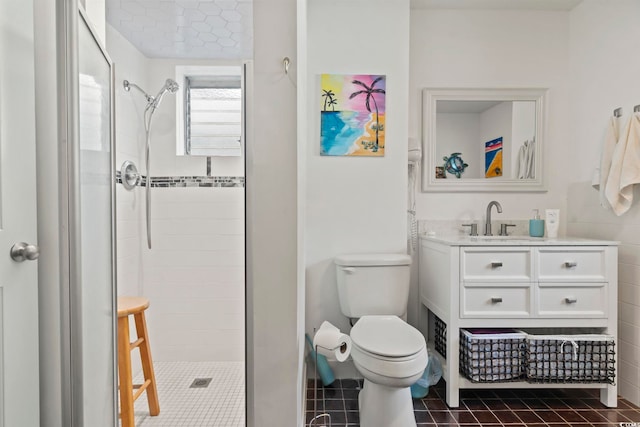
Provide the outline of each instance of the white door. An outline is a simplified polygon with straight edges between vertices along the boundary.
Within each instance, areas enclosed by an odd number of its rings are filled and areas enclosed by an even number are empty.
[[[0,427],[37,427],[39,423],[38,328],[37,261],[31,260],[16,262],[10,256],[10,249],[16,242],[25,242],[31,245],[37,245],[36,222],[35,116],[35,108],[33,6],[33,0],[0,0]],[[29,249],[29,259],[35,256],[34,248]]]

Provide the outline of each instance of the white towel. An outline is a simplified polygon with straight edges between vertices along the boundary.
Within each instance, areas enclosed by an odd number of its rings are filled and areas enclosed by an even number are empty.
[[[534,139],[529,142],[526,161],[527,169],[526,179],[535,179],[535,161],[536,143]]]
[[[529,141],[527,139],[519,149],[518,155],[517,166],[517,175],[518,179],[530,179],[535,178],[535,140]]]
[[[633,185],[640,183],[640,112],[632,114],[631,121],[623,162],[620,183],[620,192],[625,199],[628,200],[630,207],[633,200]]]
[[[599,191],[600,201],[601,206],[610,209],[611,207],[605,195],[606,182],[608,178],[610,171],[613,154],[619,137],[619,121],[617,117],[613,116],[610,119],[607,129],[601,154],[599,167],[596,168],[592,182],[592,186]]]
[[[633,184],[640,183],[640,113],[634,113],[628,122],[616,145],[612,158],[611,167],[605,188],[605,196],[615,214],[619,216],[625,213],[631,206],[633,199]]]

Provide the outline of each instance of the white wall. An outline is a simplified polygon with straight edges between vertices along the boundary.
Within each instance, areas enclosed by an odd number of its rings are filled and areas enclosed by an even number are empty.
[[[481,154],[476,161],[480,163],[482,172],[481,177],[485,177],[485,143],[500,137],[503,137],[503,176],[491,178],[491,180],[499,180],[509,177],[504,171],[509,171],[511,164],[509,156],[512,149],[511,139],[512,135],[512,102],[502,102],[482,112],[480,116],[480,139],[476,142],[480,147]]]
[[[299,331],[298,294],[305,291],[299,289],[297,270],[298,252],[296,232],[297,228],[296,83],[296,0],[255,0],[254,5],[254,87],[252,91],[253,106],[249,107],[250,139],[247,143],[246,193],[247,229],[247,311],[252,314],[252,322],[247,325],[247,340],[252,349],[247,355],[248,384],[253,385],[247,391],[247,425],[258,427],[289,426],[299,425],[302,415],[302,380],[300,366],[304,340]],[[290,57],[292,65],[289,76],[285,75],[282,63],[283,57]]]
[[[487,204],[493,200],[500,201],[504,213],[493,215],[493,221],[530,219],[532,209],[558,208],[565,212],[568,179],[565,160],[570,153],[567,141],[570,133],[567,83],[568,77],[569,13],[561,11],[499,10],[439,10],[411,9],[409,111],[409,137],[421,139],[422,89],[454,87],[469,88],[488,88],[531,87],[548,88],[547,132],[545,146],[545,176],[548,192],[544,193],[461,193],[420,193],[420,178],[417,184],[416,210],[418,220],[445,220],[483,223]],[[408,309],[409,321],[416,323],[419,311],[417,274],[414,270],[412,277],[410,300]],[[561,215],[560,235],[564,233],[565,221]]]
[[[125,91],[122,82],[128,80],[143,87],[147,86],[147,77],[148,59],[112,27],[107,24],[107,50],[114,64],[115,71],[116,169],[126,160],[134,161],[139,173],[144,173],[144,159],[142,154],[144,149],[144,129],[141,125],[143,118],[142,116],[146,102],[143,96],[131,96],[139,94]],[[142,253],[144,196],[143,187],[138,187],[128,192],[122,185],[116,185],[117,266],[118,295],[141,295],[143,279]]]
[[[56,56],[56,4],[47,0],[34,0],[34,13],[36,124],[36,170],[37,186],[38,244],[42,254],[59,254],[64,236],[60,229],[60,168],[58,164],[59,145],[55,143],[58,133],[57,100],[57,86],[58,70]],[[63,283],[59,255],[39,257],[38,264],[38,298],[40,385],[40,426],[45,427],[63,427],[63,407],[66,396],[61,393],[65,379],[61,368],[63,343],[61,338],[63,313],[62,306],[62,291]]]
[[[421,139],[421,90],[425,88],[452,87],[539,87],[548,88],[548,132],[545,148],[545,173],[548,193],[527,193],[525,204],[521,193],[419,193],[417,199],[417,219],[482,220],[488,201],[497,200],[502,204],[504,213],[493,219],[528,219],[532,208],[559,208],[566,211],[567,175],[565,171],[565,159],[569,152],[566,142],[570,133],[567,84],[568,72],[568,12],[559,11],[503,10],[436,10],[412,9],[411,14],[411,32],[409,110],[409,136]]]
[[[438,125],[436,128],[436,139],[438,142],[436,156],[436,166],[443,166],[445,162],[443,158],[448,157],[454,152],[462,152],[462,157],[469,166],[464,170],[463,178],[477,178],[484,177],[483,169],[484,165],[477,160],[483,158],[484,153],[482,144],[478,141],[478,137],[480,130],[480,115],[477,113],[438,113],[436,120]],[[447,173],[447,179],[457,179],[454,175]],[[435,171],[431,171],[428,173],[435,173]]]
[[[350,329],[347,318],[340,312],[336,286],[336,277],[333,259],[338,254],[360,252],[406,252],[407,166],[407,105],[409,50],[408,46],[409,0],[360,0],[344,1],[311,0],[307,2],[308,48],[307,134],[306,142],[306,209],[305,244],[306,266],[306,331],[311,334],[326,319],[347,333]],[[319,76],[323,73],[340,74],[386,74],[386,127],[385,156],[381,158],[355,157],[321,157],[319,148],[320,94]],[[353,377],[354,372],[349,369],[347,375]]]
[[[530,141],[534,140],[536,122],[535,117],[535,102],[525,101],[516,101],[512,103],[513,108],[512,113],[513,124],[511,142],[512,147],[510,155],[511,161],[511,177],[517,177],[517,162],[519,151],[525,141]]]
[[[102,44],[104,45],[106,38],[106,4],[105,0],[80,0],[80,3],[83,4],[96,33]]]
[[[618,373],[619,393],[636,405],[640,404],[640,228],[640,209],[637,200],[640,196],[640,190],[635,189],[635,205],[620,218],[599,206],[597,192],[591,188],[590,183],[594,168],[599,162],[600,151],[607,122],[614,108],[623,107],[625,115],[622,123],[626,123],[634,105],[640,104],[640,92],[638,82],[640,74],[640,57],[636,54],[640,49],[640,27],[637,23],[637,18],[640,14],[640,3],[634,0],[605,1],[585,0],[570,13],[570,36],[571,110],[570,123],[572,130],[569,141],[571,171],[568,195],[568,233],[577,236],[617,240],[621,242],[619,249],[619,335],[617,352],[619,356]]]

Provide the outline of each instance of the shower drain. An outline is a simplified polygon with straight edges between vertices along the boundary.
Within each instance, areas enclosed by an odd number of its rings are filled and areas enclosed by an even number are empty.
[[[204,388],[208,387],[212,380],[212,378],[196,378],[194,380],[190,386],[190,388]]]

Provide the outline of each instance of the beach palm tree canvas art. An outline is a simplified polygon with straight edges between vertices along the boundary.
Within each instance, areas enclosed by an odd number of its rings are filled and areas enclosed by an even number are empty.
[[[321,155],[334,156],[384,156],[385,148],[385,109],[386,79],[384,75],[345,75],[321,74]]]

